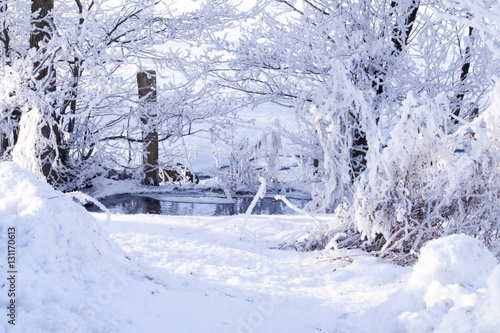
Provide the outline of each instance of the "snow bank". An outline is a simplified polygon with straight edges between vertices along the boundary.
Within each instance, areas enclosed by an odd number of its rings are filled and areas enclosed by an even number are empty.
[[[431,283],[437,283],[443,286],[456,285],[473,288],[474,289],[485,287],[485,283],[497,261],[491,252],[486,249],[482,243],[470,237],[463,235],[453,235],[429,242],[422,250],[418,261],[414,267],[414,271],[409,282],[412,288],[428,289]]]
[[[15,228],[15,263],[13,267],[7,267],[7,246],[0,247],[1,295],[0,307],[5,310],[11,300],[6,298],[10,286],[5,282],[7,271],[15,269],[15,296],[16,314],[15,327],[21,332],[110,332],[124,326],[115,318],[103,311],[115,295],[123,291],[134,273],[130,264],[121,248],[109,241],[109,236],[94,218],[68,196],[54,190],[48,185],[40,181],[32,174],[13,163],[0,163],[0,244],[7,244],[9,229]],[[4,317],[0,322],[0,332],[9,331],[14,327]]]
[[[423,247],[418,261],[415,265],[406,285],[375,309],[364,314],[360,327],[367,328],[376,321],[384,323],[377,332],[401,332],[416,333],[439,332],[466,332],[489,333],[500,332],[500,266],[495,257],[480,241],[465,235],[453,235],[431,241]]]
[[[480,241],[464,235],[453,235],[430,242],[423,248],[419,259],[410,278],[407,293],[418,299],[421,306],[416,310],[404,312],[398,317],[408,332],[496,332],[500,331],[500,319],[498,315],[500,311],[500,268],[493,254],[485,248]]]

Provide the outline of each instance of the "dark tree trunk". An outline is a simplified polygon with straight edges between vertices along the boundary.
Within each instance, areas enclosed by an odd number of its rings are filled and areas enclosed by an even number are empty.
[[[18,108],[14,108],[14,110],[6,110],[7,118],[2,120],[7,122],[11,124],[12,129],[12,133],[0,133],[0,157],[10,149],[16,144],[19,133],[19,121],[21,113]],[[0,39],[3,45],[2,52],[6,60],[6,64],[9,65],[11,64],[10,55],[11,57],[10,40],[10,36],[8,27],[4,21],[1,28]],[[0,0],[0,13],[3,14],[7,12],[8,8],[7,4]]]
[[[7,112],[9,119],[3,120],[9,122],[12,129],[12,133],[0,133],[0,157],[7,153],[14,147],[17,142],[19,135],[19,123],[21,115],[21,110],[18,108],[14,108],[14,110]]]
[[[396,16],[396,22],[392,30],[392,35],[391,40],[393,47],[391,54],[393,57],[397,57],[402,52],[409,41],[409,37],[413,29],[413,26],[416,20],[420,4],[420,0],[412,0],[411,4],[408,8],[403,18],[399,19]],[[373,77],[372,85],[376,90],[376,95],[382,95],[384,92],[384,78],[386,73],[384,69],[388,64],[381,64],[379,69],[373,71]],[[395,10],[399,5],[399,1],[392,1],[390,5]]]
[[[392,52],[397,54],[396,55],[402,52],[404,48],[408,43],[408,39],[410,35],[413,28],[413,25],[416,19],[419,7],[419,0],[412,0],[412,2],[404,19],[399,22],[394,26],[392,40],[395,50]],[[396,1],[391,1],[391,8],[395,8],[400,4]],[[403,22],[403,26],[400,26],[400,22]]]
[[[76,131],[76,124],[77,104],[79,83],[83,73],[83,64],[85,60],[75,53],[75,56],[67,61],[70,69],[71,81],[69,90],[65,92],[65,97],[60,108],[60,115],[65,117],[65,122],[59,122],[59,126],[64,129],[66,134],[71,136]],[[68,170],[70,167],[70,153],[71,143],[61,139],[61,143],[58,148],[61,164],[65,166]],[[84,8],[81,0],[74,0],[80,16],[78,26],[79,35],[85,20],[83,15],[84,11]],[[93,144],[88,152],[79,156],[77,162],[82,162],[88,160],[92,155],[94,148]],[[94,2],[91,2],[88,8],[89,12],[93,6]]]
[[[393,47],[391,54],[392,57],[398,57],[408,43],[410,35],[417,17],[420,1],[421,0],[413,0],[404,15],[406,15],[401,19],[396,18],[396,23],[392,30],[392,35],[391,39]],[[357,119],[355,119],[355,123],[358,125],[353,134],[353,146],[351,150],[351,168],[353,178],[358,177],[366,168],[366,159],[365,159],[368,147],[368,143],[365,132],[362,129]],[[385,69],[389,64],[385,63],[380,65],[380,68],[372,71],[372,86],[375,90],[377,95],[380,96],[384,94],[384,90]],[[399,1],[392,1],[390,5],[394,9],[399,5]]]
[[[54,6],[54,0],[33,0],[31,8],[32,15],[31,26],[32,30],[30,36],[30,47],[40,51],[38,57],[48,56],[46,50],[42,49],[43,43],[50,41],[54,29],[51,11]],[[58,151],[55,151],[60,147],[61,139],[58,126],[57,116],[55,112],[55,105],[52,105],[49,110],[40,110],[44,118],[44,122],[41,128],[41,134],[48,141],[52,134],[56,140],[56,148],[48,144],[42,151],[39,157],[42,163],[42,173],[49,183],[53,183],[61,181],[59,177],[53,168]],[[50,61],[42,61],[38,60],[34,62],[34,70],[36,83],[34,88],[45,94],[51,93],[56,91],[56,73],[54,65]]]
[[[152,70],[137,73],[138,90],[142,111],[141,120],[144,126],[143,137],[146,140],[144,150],[144,169],[145,175],[144,184],[159,186],[160,179],[159,175],[158,162],[159,155],[158,134],[155,122],[156,114],[156,72]]]
[[[10,145],[9,143],[9,139],[6,133],[0,133],[0,159],[3,157],[4,153],[8,150]]]
[[[455,97],[453,108],[453,113],[457,118],[454,119],[454,123],[458,124],[458,119],[456,119],[461,116],[461,111],[464,97],[467,90],[465,82],[468,76],[470,68],[470,46],[466,45],[464,53],[464,62],[461,68],[460,82],[459,85],[459,91]],[[468,35],[469,37],[472,36],[473,28],[469,26]]]
[[[77,107],[78,88],[79,82],[83,72],[83,67],[82,67],[84,60],[78,56],[74,56],[73,60],[69,60],[68,63],[70,68],[71,78],[71,88],[66,97],[63,103],[61,110],[61,115],[71,115],[69,118],[65,129],[69,135],[74,132],[76,123],[75,118]],[[80,16],[78,30],[84,24],[85,20],[82,15],[83,15],[83,6],[80,0],[75,0]],[[69,147],[65,147],[65,150],[69,150]]]
[[[32,15],[32,22],[31,20],[32,30],[30,36],[30,48],[34,48],[40,51],[41,43],[43,42],[47,42],[51,39],[54,27],[51,12],[54,6],[54,0],[33,0],[31,8]],[[41,88],[46,92],[54,92],[56,89],[56,72],[53,64],[49,63],[48,65],[40,61],[34,61],[34,73],[35,71],[37,81],[45,81]],[[44,50],[41,52],[45,54]]]
[[[366,137],[366,133],[362,129],[358,122],[356,121],[358,127],[354,129],[353,138],[353,142],[352,147],[350,151],[351,175],[353,182],[366,168],[367,163],[366,159],[366,155],[368,148],[368,141]]]
[[[10,55],[10,35],[5,21],[4,21],[1,28],[2,30],[0,38],[0,40],[3,44],[3,50],[4,56],[8,58]],[[7,4],[1,0],[0,5],[0,13],[4,13],[7,12],[8,8]]]

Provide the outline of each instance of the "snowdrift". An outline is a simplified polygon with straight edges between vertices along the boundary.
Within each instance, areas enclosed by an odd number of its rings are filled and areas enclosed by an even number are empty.
[[[401,332],[416,333],[439,332],[462,332],[493,333],[500,332],[500,265],[493,254],[478,240],[465,235],[453,235],[431,241],[423,247],[419,258],[406,284],[385,302],[364,314],[356,330],[361,332],[375,331],[369,326],[379,322],[376,332]]]
[[[477,332],[500,332],[500,319],[498,315],[500,311],[500,265],[496,265],[497,261],[493,254],[485,248],[480,241],[464,235],[452,235],[429,243],[423,249],[409,281],[409,286],[403,293],[411,299],[418,300],[416,308],[400,314],[400,319],[407,332]]]
[[[7,278],[5,274],[13,268],[15,269],[15,328],[20,332],[111,332],[124,325],[116,323],[117,318],[109,315],[105,310],[117,294],[122,293],[136,272],[120,247],[109,241],[109,236],[94,218],[69,196],[54,190],[48,185],[40,181],[32,174],[13,163],[0,163],[0,258],[0,270],[2,274],[1,297],[1,306],[4,311],[11,301],[6,298],[10,285],[5,283]],[[13,267],[7,267],[7,246],[8,228],[15,228],[15,263]],[[0,322],[0,332],[11,331],[14,327],[4,319]]]

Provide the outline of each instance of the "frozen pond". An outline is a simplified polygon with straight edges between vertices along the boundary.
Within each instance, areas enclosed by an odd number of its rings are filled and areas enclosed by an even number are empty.
[[[177,196],[170,194],[154,194],[150,195],[142,194],[135,194],[133,195],[116,195],[100,199],[99,201],[110,210],[111,213],[126,214],[148,214],[190,216],[227,216],[231,215],[244,214],[252,201],[254,196],[241,196],[229,199],[207,195],[189,196]],[[294,214],[295,212],[281,201],[270,197],[266,197],[258,201],[251,214],[260,215],[273,215]],[[309,200],[305,199],[288,198],[293,204],[299,208],[303,208]],[[86,207],[90,211],[100,211],[96,206],[92,205]]]

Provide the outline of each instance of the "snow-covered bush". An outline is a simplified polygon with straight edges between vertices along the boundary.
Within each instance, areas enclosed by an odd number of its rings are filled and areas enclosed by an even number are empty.
[[[330,224],[289,241],[281,246],[305,250],[320,248],[359,247],[386,257],[390,257],[401,263],[410,263],[415,260],[421,247],[429,241],[447,235],[463,233],[482,241],[495,255],[500,256],[500,143],[500,81],[495,77],[496,86],[493,92],[493,104],[472,122],[461,121],[461,125],[457,127],[454,123],[448,97],[442,93],[434,98],[409,94],[403,105],[400,118],[393,128],[384,148],[377,144],[369,149],[367,168],[356,184],[352,204],[348,201],[337,206]],[[369,140],[373,143],[383,142],[383,138]]]
[[[451,234],[464,233],[480,239],[499,256],[500,224],[498,218],[500,211],[500,164],[498,120],[500,93],[498,83],[495,92],[495,103],[471,124],[464,123],[459,130],[451,133],[448,127],[451,113],[446,96],[442,95],[435,98],[409,96],[404,102],[401,118],[392,131],[386,147],[381,150],[371,149],[367,171],[363,174],[357,187],[352,206],[344,206],[343,219],[347,216],[361,234],[362,245],[365,249],[396,257],[402,261],[413,260],[422,245],[432,239]]]
[[[356,163],[361,165],[363,161],[356,161],[353,155],[354,143],[356,132],[362,130],[364,117],[368,116],[369,102],[364,93],[354,85],[350,78],[349,72],[344,64],[338,61],[332,61],[332,78],[319,89],[315,98],[319,105],[312,108],[312,121],[315,126],[319,144],[321,148],[324,174],[322,177],[323,183],[313,189],[313,200],[309,206],[309,209],[326,212],[331,212],[341,203],[352,196],[352,180]]]
[[[446,98],[442,95],[435,99],[430,99],[425,96],[419,98],[409,95],[403,104],[403,111],[399,121],[391,132],[391,137],[383,151],[371,149],[367,171],[361,178],[354,199],[352,210],[357,227],[370,246],[382,251],[387,249],[405,251],[417,250],[422,243],[440,234],[442,225],[450,219],[447,198],[443,197],[449,184],[448,180],[449,162],[453,160],[453,152],[456,145],[447,134],[447,126],[450,112],[447,106]]]
[[[467,154],[463,154],[454,164],[455,173],[450,181],[456,180],[450,187],[449,192],[453,191],[455,198],[454,204],[457,215],[455,225],[450,225],[446,232],[462,232],[480,239],[492,250],[495,255],[500,256],[500,129],[500,77],[495,77],[495,87],[492,95],[494,102],[482,115],[471,124],[470,145]],[[465,126],[464,131],[469,127]]]
[[[229,160],[229,168],[219,170],[214,174],[219,178],[219,183],[223,184],[232,190],[236,189],[241,186],[253,186],[258,185],[261,177],[270,183],[278,181],[278,173],[280,169],[282,160],[282,156],[280,156],[282,146],[280,132],[270,129],[265,131],[260,139],[255,143],[250,143],[250,139],[246,138],[239,142],[232,145]]]

